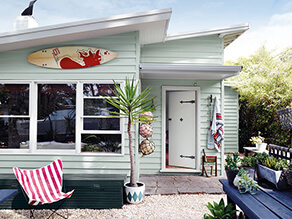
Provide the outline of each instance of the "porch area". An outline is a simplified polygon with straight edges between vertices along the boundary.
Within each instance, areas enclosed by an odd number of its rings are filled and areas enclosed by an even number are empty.
[[[164,195],[183,194],[224,194],[222,187],[221,182],[220,184],[219,179],[223,179],[226,177],[208,177],[196,175],[140,175],[140,181],[145,183],[146,189],[145,194],[148,195],[160,194]]]

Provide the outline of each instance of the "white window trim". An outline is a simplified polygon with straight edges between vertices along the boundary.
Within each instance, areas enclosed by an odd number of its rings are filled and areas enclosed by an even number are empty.
[[[200,87],[175,86],[162,86],[162,137],[161,141],[162,145],[162,149],[161,153],[162,157],[162,164],[160,172],[172,172],[176,173],[181,172],[200,172],[201,151],[200,140],[200,98],[201,96],[200,91]],[[196,151],[195,155],[196,157],[196,168],[194,169],[171,168],[166,168],[166,92],[169,91],[196,91],[196,110],[195,125],[196,129],[195,131],[196,135],[196,139],[195,143]]]
[[[125,150],[125,119],[120,119],[120,130],[109,131],[101,130],[83,130],[83,118],[88,118],[87,116],[83,116],[83,99],[84,101],[83,92],[83,83],[111,84],[114,82],[111,80],[46,80],[20,80],[16,81],[12,80],[1,80],[0,83],[7,84],[29,84],[29,115],[19,116],[9,116],[1,115],[0,117],[30,118],[30,122],[29,139],[30,144],[29,149],[0,149],[0,154],[28,154],[35,155],[33,154],[60,155],[65,155],[104,156],[124,156]],[[37,149],[37,110],[38,84],[66,84],[69,83],[76,84],[76,105],[75,140],[75,150],[53,150]],[[100,152],[102,153],[94,152],[81,152],[81,134],[121,134],[121,145],[122,143],[121,153],[112,153]],[[115,80],[116,83],[120,84],[121,88],[124,89],[124,80]]]

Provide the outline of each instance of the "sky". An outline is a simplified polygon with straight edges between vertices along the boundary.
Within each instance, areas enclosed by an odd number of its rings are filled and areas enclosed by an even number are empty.
[[[292,0],[102,0],[38,0],[34,6],[33,15],[40,26],[44,26],[64,23],[83,20],[101,18],[116,15],[146,11],[155,9],[172,8],[172,14],[168,30],[168,34],[174,34],[188,32],[193,32],[210,29],[225,27],[247,23],[251,24],[250,29],[231,44],[225,50],[225,60],[235,60],[241,56],[247,57],[255,52],[260,46],[264,45],[270,50],[279,51],[289,46],[292,46]],[[13,31],[13,22],[29,4],[29,0],[0,0],[0,33]]]

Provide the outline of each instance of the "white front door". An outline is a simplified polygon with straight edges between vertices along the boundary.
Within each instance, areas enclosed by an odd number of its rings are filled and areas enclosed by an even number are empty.
[[[168,111],[167,115],[168,129],[168,134],[169,146],[168,152],[169,166],[173,166],[189,168],[196,168],[195,161],[196,150],[195,143],[195,134],[196,102],[196,91],[167,91],[167,105]]]

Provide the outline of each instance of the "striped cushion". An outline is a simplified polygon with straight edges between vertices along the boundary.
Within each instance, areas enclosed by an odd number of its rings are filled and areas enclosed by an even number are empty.
[[[25,170],[14,167],[13,170],[16,177],[19,182],[28,196],[29,200],[28,205],[36,205],[47,204],[55,202],[61,200],[65,198],[69,198],[73,194],[74,190],[67,193],[63,193],[62,190],[63,172],[63,168],[62,161],[59,159],[46,166],[39,169],[31,170]]]

